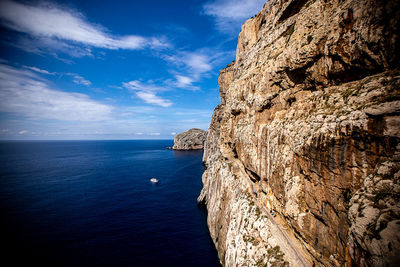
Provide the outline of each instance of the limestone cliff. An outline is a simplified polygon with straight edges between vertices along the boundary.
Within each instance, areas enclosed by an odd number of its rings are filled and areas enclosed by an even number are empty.
[[[243,25],[238,41],[236,60],[220,72],[219,81],[221,103],[214,111],[207,138],[203,161],[206,169],[203,175],[204,186],[198,200],[206,205],[208,212],[208,226],[222,264],[226,266],[308,266],[314,264],[324,266],[397,266],[400,261],[400,57],[399,37],[400,27],[399,1],[367,0],[269,0],[258,14]],[[271,216],[270,210],[276,211],[276,217]]]
[[[184,150],[203,149],[204,147],[204,143],[206,139],[207,135],[207,132],[203,130],[195,128],[186,131],[175,136],[174,140],[174,144],[172,148],[172,149],[179,150]]]

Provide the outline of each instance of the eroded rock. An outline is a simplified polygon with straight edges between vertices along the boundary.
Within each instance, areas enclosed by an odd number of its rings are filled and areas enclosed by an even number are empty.
[[[174,144],[172,148],[172,149],[177,150],[188,150],[203,149],[204,147],[204,143],[206,139],[207,135],[207,132],[203,130],[195,128],[193,128],[189,130],[179,134],[174,137]]]
[[[203,175],[204,186],[198,200],[206,205],[208,212],[208,225],[222,264],[226,266],[258,266],[288,263],[294,267],[315,264],[325,266],[350,266],[355,263],[361,266],[395,266],[398,262],[400,233],[399,228],[399,200],[396,192],[399,182],[397,162],[400,151],[400,106],[399,38],[400,9],[398,1],[316,0],[294,0],[288,1],[270,0],[258,14],[243,25],[238,42],[236,60],[220,72],[219,80],[221,103],[214,112],[208,135],[203,159],[206,169]],[[281,225],[288,239],[267,216],[270,209],[277,212],[276,222]],[[272,249],[279,246],[280,263],[272,255]],[[387,168],[387,174],[378,175],[380,168]],[[358,211],[360,203],[364,203],[363,212]]]

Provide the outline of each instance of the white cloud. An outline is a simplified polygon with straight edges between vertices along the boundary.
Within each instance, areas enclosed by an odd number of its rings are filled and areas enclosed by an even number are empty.
[[[66,54],[74,58],[77,58],[87,56],[93,56],[91,48],[84,45],[81,45],[70,43],[64,40],[59,40],[48,37],[41,37],[24,35],[17,37],[13,42],[7,43],[16,47],[31,53],[39,54],[40,55],[45,54],[49,54],[62,61],[70,65],[73,61],[60,57],[59,54]]]
[[[171,135],[176,135],[177,133],[176,132],[172,132]]]
[[[23,135],[28,133],[28,131],[26,130],[22,130],[18,132],[18,134]]]
[[[124,87],[134,92],[136,96],[143,100],[146,103],[163,107],[168,107],[172,105],[173,103],[169,100],[156,95],[156,93],[165,91],[168,89],[167,88],[159,86],[156,85],[151,82],[145,84],[139,81],[135,80],[136,81],[132,81],[125,83],[123,83],[123,87]]]
[[[202,73],[210,71],[212,67],[210,63],[210,57],[204,54],[198,53],[185,53],[181,59],[182,59],[182,61],[196,73]]]
[[[68,73],[65,75],[69,75],[73,77],[73,82],[80,85],[90,86],[91,84],[92,83],[88,80],[77,74],[72,73]]]
[[[179,75],[175,75],[176,81],[177,81],[177,85],[180,87],[191,86],[194,81],[195,80],[187,76]]]
[[[96,121],[109,119],[112,111],[112,107],[93,100],[88,96],[84,94],[60,91],[50,88],[46,80],[36,75],[35,73],[25,69],[17,69],[8,65],[0,64],[0,111],[7,112],[17,113],[33,119],[51,119],[65,121]]]
[[[199,90],[199,88],[198,86],[194,86],[193,83],[196,82],[196,78],[195,80],[194,77],[185,76],[183,75],[177,74],[175,75],[175,79],[176,81],[172,84],[175,86],[179,88],[183,88],[193,90]]]
[[[155,136],[159,136],[161,134],[157,132],[155,133],[151,133],[148,135]]]
[[[39,73],[49,75],[53,75],[57,73],[51,72],[50,72],[46,70],[31,66],[23,66],[26,68]]]
[[[200,88],[194,85],[194,83],[198,82],[205,76],[214,74],[213,70],[216,66],[220,67],[219,64],[224,63],[235,57],[235,51],[222,51],[216,48],[204,48],[196,51],[179,51],[172,55],[163,55],[162,58],[171,64],[176,66],[177,70],[169,71],[174,74],[175,81],[170,82],[170,85],[180,88],[193,90],[197,90]]]
[[[91,84],[91,82],[83,77],[77,74],[73,73],[62,73],[50,72],[46,70],[42,69],[32,66],[24,66],[24,68],[37,72],[43,74],[50,75],[54,75],[58,74],[70,76],[74,79],[72,81],[76,84],[88,86],[92,85]]]
[[[190,73],[195,76],[197,76],[208,71],[212,70],[212,65],[211,61],[213,57],[204,51],[190,52],[184,51],[171,56],[164,56],[164,59],[176,65],[183,67]]]
[[[173,55],[164,55],[163,59],[178,67],[180,73],[174,74],[175,80],[170,82],[170,85],[180,88],[194,90],[198,90],[199,87],[192,84],[199,81],[200,81],[202,75],[212,70],[213,69],[212,62],[212,57],[203,51],[190,52],[185,51],[179,52]]]
[[[123,87],[128,89],[140,91],[160,92],[161,92],[169,90],[168,89],[168,88],[154,84],[152,81],[148,81],[147,83],[141,83],[143,82],[136,80],[132,80],[134,81],[126,82],[122,83]]]
[[[160,106],[164,107],[168,107],[172,105],[172,103],[170,100],[164,99],[156,95],[152,92],[149,92],[139,91],[135,94],[140,98],[146,103]]]
[[[240,27],[245,21],[247,19],[258,13],[262,8],[266,1],[267,0],[215,0],[207,3],[203,6],[203,10],[204,14],[214,17],[218,29],[222,32],[230,34],[237,34],[240,29]]]
[[[45,45],[58,48],[58,50],[66,52],[73,52],[74,48],[80,47],[77,44],[94,47],[109,49],[130,49],[128,50],[142,49],[146,47],[153,48],[159,48],[168,47],[169,45],[165,38],[145,37],[136,35],[118,36],[110,34],[108,30],[101,26],[89,22],[82,13],[48,2],[35,5],[24,4],[11,1],[0,1],[0,17],[4,26],[15,31],[26,33],[35,38],[35,42],[38,42],[37,46],[41,46]],[[90,49],[84,48],[80,48],[75,56],[91,55]],[[19,46],[27,48],[27,44]]]

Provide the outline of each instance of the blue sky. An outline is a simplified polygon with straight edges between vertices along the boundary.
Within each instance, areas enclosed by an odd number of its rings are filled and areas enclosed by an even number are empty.
[[[219,70],[234,60],[238,33],[243,22],[261,10],[265,0],[155,1],[0,1],[0,139],[172,139],[175,134],[194,127],[208,129],[213,109],[219,104],[218,79]]]

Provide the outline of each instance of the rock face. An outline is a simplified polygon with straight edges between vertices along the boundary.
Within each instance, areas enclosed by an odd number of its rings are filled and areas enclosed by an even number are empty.
[[[193,128],[189,130],[179,134],[174,137],[174,144],[172,148],[172,149],[179,150],[185,150],[202,149],[204,148],[204,144],[207,136],[207,132],[203,130],[195,128]]]
[[[400,261],[400,43],[399,37],[400,27],[399,1],[365,0],[269,0],[259,14],[244,24],[238,40],[236,60],[220,72],[219,81],[221,103],[214,111],[207,138],[203,160],[206,169],[203,175],[204,186],[197,201],[207,206],[209,230],[223,266],[279,266],[283,265],[304,266],[315,264],[325,266],[397,266]],[[269,214],[270,210],[276,211],[276,218]]]

